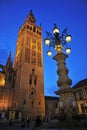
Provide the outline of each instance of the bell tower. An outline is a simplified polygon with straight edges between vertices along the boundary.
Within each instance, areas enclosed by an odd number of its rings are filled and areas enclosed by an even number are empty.
[[[14,61],[14,69],[16,74],[15,85],[15,101],[16,107],[17,109],[22,111],[25,116],[28,115],[34,117],[35,117],[40,114],[43,116],[45,115],[45,108],[44,91],[44,81],[43,64],[43,58],[42,41],[42,27],[36,25],[36,20],[33,14],[32,10],[31,10],[24,23],[20,28],[18,33],[18,37],[17,41],[16,50]]]

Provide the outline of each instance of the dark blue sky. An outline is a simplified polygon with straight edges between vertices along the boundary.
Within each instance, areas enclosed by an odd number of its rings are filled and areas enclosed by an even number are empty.
[[[37,24],[39,25],[41,24],[42,25],[43,33],[43,42],[44,70],[44,79],[45,95],[51,95],[55,96],[54,91],[58,90],[57,84],[56,82],[58,77],[56,72],[57,68],[56,60],[55,62],[52,58],[52,57],[49,58],[46,53],[47,49],[48,49],[44,44],[44,38],[46,38],[46,36],[45,31],[49,31],[50,33],[53,28],[53,24],[56,23],[60,29],[60,34],[67,26],[68,30],[68,33],[72,35],[72,40],[69,44],[69,47],[71,47],[71,53],[67,59],[66,62],[68,64],[66,64],[69,70],[69,76],[72,80],[72,86],[74,85],[81,80],[87,78],[87,1],[85,0],[36,0],[0,0],[0,64],[5,64],[10,50],[12,51],[12,60],[13,62],[16,48],[16,42],[17,40],[19,27],[22,25],[25,20],[27,15],[28,15],[31,8],[37,20]],[[53,57],[56,53],[57,52],[53,52]]]

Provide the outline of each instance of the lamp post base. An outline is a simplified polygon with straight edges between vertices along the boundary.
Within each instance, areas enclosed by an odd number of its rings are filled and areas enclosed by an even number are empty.
[[[76,111],[76,103],[72,89],[70,87],[71,83],[72,85],[72,81],[68,76],[68,69],[67,69],[65,61],[68,56],[65,54],[61,53],[57,53],[56,56],[53,57],[53,59],[57,61],[58,68],[57,73],[59,77],[59,78],[57,82],[57,83],[60,88],[59,90],[55,92],[57,95],[60,95],[59,106],[59,110],[60,114],[65,114],[67,118],[71,118],[73,113],[77,112]]]
[[[59,114],[64,115],[62,114],[66,115],[66,118],[72,118],[72,115],[76,113],[77,113],[77,107],[75,99],[73,95],[73,92],[71,88],[69,89],[61,89],[63,90],[59,89],[61,90],[54,92],[58,95],[60,95],[59,106],[58,104],[59,108]]]

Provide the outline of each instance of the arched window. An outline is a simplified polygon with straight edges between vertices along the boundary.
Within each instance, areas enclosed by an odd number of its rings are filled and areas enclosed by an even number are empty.
[[[32,90],[31,95],[34,95],[34,92]]]
[[[35,75],[34,77],[34,85],[36,85],[37,81],[37,77]]]
[[[29,29],[29,25],[27,25],[27,29]]]
[[[33,28],[33,32],[35,32],[36,28],[34,26]]]
[[[29,79],[29,84],[32,84],[32,78],[31,73]]]

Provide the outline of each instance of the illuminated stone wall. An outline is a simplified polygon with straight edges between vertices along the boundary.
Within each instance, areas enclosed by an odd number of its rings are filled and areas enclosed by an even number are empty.
[[[18,109],[26,116],[28,115],[32,117],[36,116],[40,114],[43,116],[45,115],[45,108],[44,91],[44,83],[43,66],[43,58],[42,41],[42,30],[41,26],[37,26],[35,22],[36,22],[36,20],[31,10],[30,12],[26,19],[24,23],[19,30],[18,35],[17,43],[16,48],[16,52],[14,62],[14,69],[16,73],[15,88],[15,100],[16,108]]]
[[[4,87],[5,85],[5,74],[1,72],[0,75],[0,87]]]
[[[74,95],[77,101],[77,102],[79,113],[86,113],[87,115],[87,79],[85,79],[79,82],[73,87],[74,91]]]

